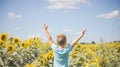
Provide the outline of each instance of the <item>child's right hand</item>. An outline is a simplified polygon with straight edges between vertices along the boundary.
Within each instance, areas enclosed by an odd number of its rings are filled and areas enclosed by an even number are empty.
[[[44,27],[43,25],[45,31],[46,29],[47,31],[48,27],[44,22]]]

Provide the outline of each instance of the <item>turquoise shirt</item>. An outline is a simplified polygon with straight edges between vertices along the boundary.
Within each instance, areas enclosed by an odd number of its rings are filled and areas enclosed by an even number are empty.
[[[65,48],[63,49],[59,49],[57,46],[57,44],[56,46],[54,42],[52,45],[53,46],[51,46],[54,52],[54,62],[53,67],[68,67],[68,59],[69,53],[72,49],[72,47],[73,46],[69,45]]]

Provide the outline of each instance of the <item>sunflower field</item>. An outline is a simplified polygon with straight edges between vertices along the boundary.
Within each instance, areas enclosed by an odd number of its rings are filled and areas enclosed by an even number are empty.
[[[0,67],[52,67],[53,63],[54,56],[52,55],[54,54],[48,42],[42,42],[40,38],[36,37],[30,38],[24,41],[19,38],[15,37],[9,37],[7,33],[0,33]],[[68,66],[71,67],[120,67],[120,42],[107,42],[109,43],[97,44],[85,44],[77,43],[70,53],[69,56],[69,61]]]

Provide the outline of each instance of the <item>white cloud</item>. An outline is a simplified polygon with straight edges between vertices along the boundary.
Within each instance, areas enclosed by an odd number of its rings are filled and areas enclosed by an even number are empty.
[[[20,30],[21,28],[22,27],[19,26],[15,27],[15,30]]]
[[[8,15],[9,18],[12,19],[21,19],[22,17],[22,15],[18,14],[13,13],[15,12],[9,12]]]
[[[78,8],[79,3],[80,4],[84,4],[91,5],[91,4],[90,0],[48,0],[49,4],[50,3],[52,4],[47,7],[47,8],[51,10],[55,10],[64,9],[74,9]]]
[[[106,13],[95,16],[98,18],[110,19],[115,18],[119,18],[120,17],[120,13],[119,10],[115,10],[109,13]]]
[[[35,37],[40,37],[42,35],[40,34],[32,34],[28,36],[28,38]]]
[[[72,29],[64,29],[63,32],[72,32]]]
[[[21,16],[23,15],[16,15],[16,19],[17,17],[18,19],[23,17]]]

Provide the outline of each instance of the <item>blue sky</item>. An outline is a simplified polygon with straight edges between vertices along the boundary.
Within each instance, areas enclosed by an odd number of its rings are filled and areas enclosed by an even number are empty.
[[[104,42],[113,41],[117,40],[116,41],[120,40],[120,8],[119,6],[120,0],[0,0],[0,32],[8,32],[9,36],[18,37],[24,40],[30,37],[37,36],[37,37],[41,37],[43,41],[47,41],[47,40],[43,31],[43,26],[42,26],[44,22],[48,25],[50,33],[54,39],[55,40],[57,34],[62,33],[66,34],[68,41],[69,42],[70,42],[76,37],[77,37],[82,30],[83,28],[87,28],[87,30],[85,36],[79,41],[84,42],[89,42],[94,41],[99,43],[102,38]]]

